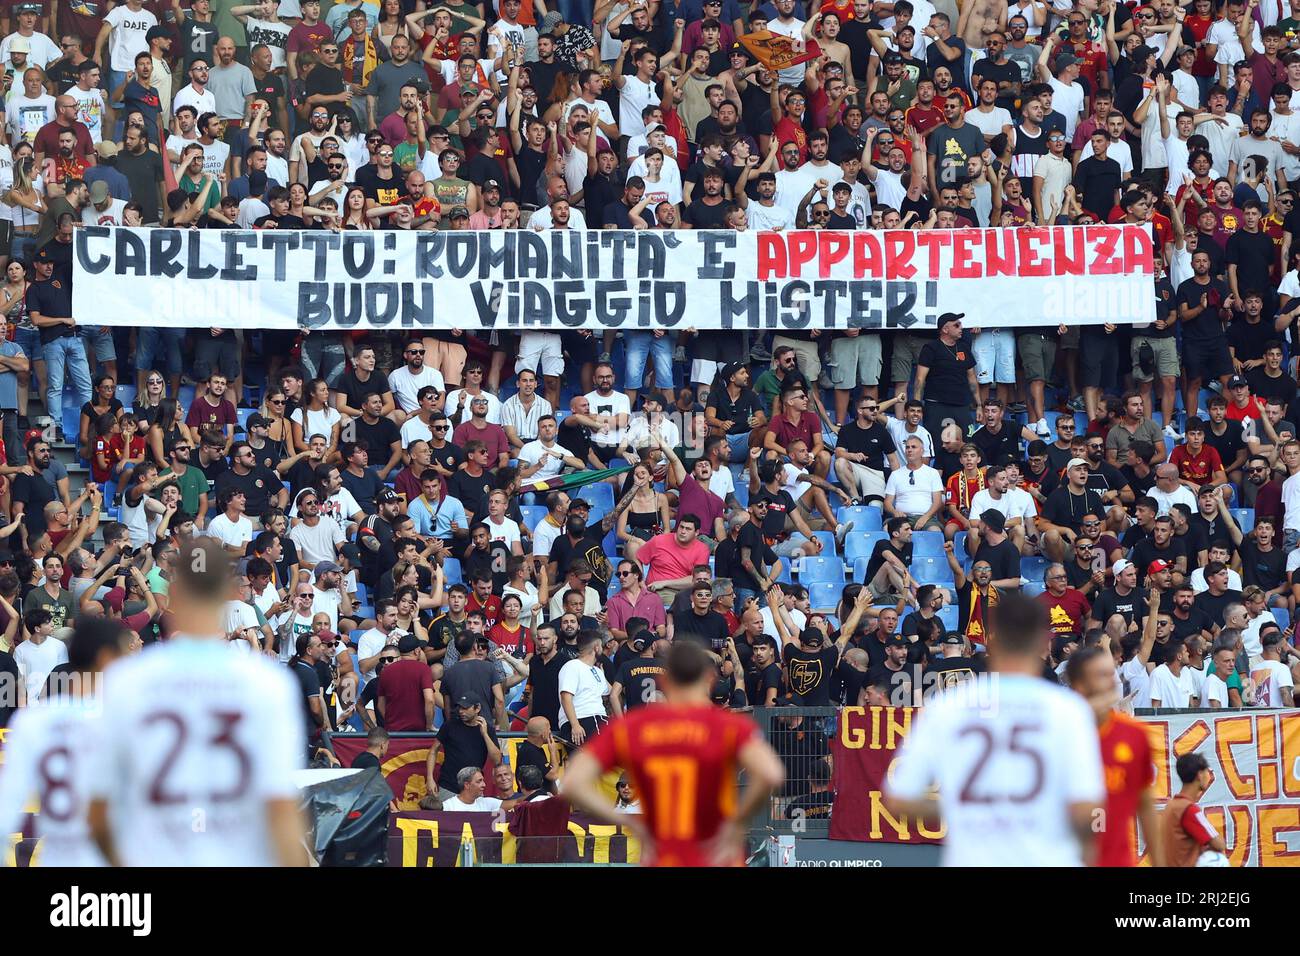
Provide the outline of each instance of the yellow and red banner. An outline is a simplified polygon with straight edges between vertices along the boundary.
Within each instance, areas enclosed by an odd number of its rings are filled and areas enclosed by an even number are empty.
[[[740,36],[739,41],[769,71],[777,71],[816,59],[822,54],[819,45],[815,40],[797,43],[790,37],[764,30]]]

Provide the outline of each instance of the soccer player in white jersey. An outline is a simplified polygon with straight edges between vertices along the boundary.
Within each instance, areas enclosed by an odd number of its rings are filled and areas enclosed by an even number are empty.
[[[90,777],[92,758],[100,738],[100,701],[96,693],[103,668],[126,651],[131,634],[119,621],[100,618],[80,622],[69,644],[69,670],[53,672],[48,692],[39,702],[19,711],[9,729],[0,774],[0,833],[18,832],[31,797],[36,796],[38,810],[34,820],[34,833],[41,843],[35,862],[46,867],[91,867],[107,865],[104,857],[92,839],[86,816],[91,796]]]
[[[238,653],[226,641],[222,626],[223,605],[233,591],[229,560],[219,542],[204,537],[181,545],[170,587],[176,635],[168,642],[110,667],[105,674],[103,735],[93,779],[96,792],[90,806],[90,825],[97,843],[112,864],[162,866],[305,866],[304,827],[292,774],[304,764],[306,742],[303,704],[287,669],[263,656]]]
[[[885,801],[893,812],[931,820],[943,819],[947,829],[942,860],[946,866],[1079,866],[1092,853],[1094,820],[1106,800],[1096,722],[1082,697],[1043,678],[1043,663],[1050,636],[1045,607],[1034,599],[1012,594],[997,606],[989,649],[991,672],[942,695],[920,713],[893,767]]]

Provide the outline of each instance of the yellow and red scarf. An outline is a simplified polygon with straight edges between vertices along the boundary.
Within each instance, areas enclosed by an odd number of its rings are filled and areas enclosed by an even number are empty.
[[[367,32],[362,39],[365,43],[362,76],[358,78],[354,76],[355,66],[355,50],[357,38],[351,35],[341,44],[340,57],[340,63],[343,77],[345,82],[360,85],[367,85],[372,73],[378,64],[377,50],[371,35]]]

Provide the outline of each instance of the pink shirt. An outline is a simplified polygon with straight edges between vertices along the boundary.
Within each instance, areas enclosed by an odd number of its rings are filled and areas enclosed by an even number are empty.
[[[650,539],[637,553],[638,562],[650,566],[645,585],[659,581],[689,578],[695,565],[708,564],[710,554],[707,544],[697,539],[685,548],[678,545],[674,532],[665,532]]]
[[[666,623],[666,614],[660,597],[643,586],[635,604],[630,603],[626,591],[621,591],[609,599],[606,607],[608,627],[626,631],[626,622],[633,617],[640,617],[647,620],[651,630]]]
[[[501,426],[489,423],[484,429],[480,430],[467,420],[456,427],[454,431],[452,441],[463,449],[468,441],[476,439],[483,441],[489,451],[490,459],[489,467],[495,470],[499,461],[499,456],[502,452],[509,453],[510,449],[508,438]]]

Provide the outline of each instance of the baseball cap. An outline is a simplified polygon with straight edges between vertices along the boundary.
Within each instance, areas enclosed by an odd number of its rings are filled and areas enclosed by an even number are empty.
[[[348,560],[350,564],[359,565],[361,561],[361,555],[359,547],[353,543],[345,543],[339,550],[340,555]]]
[[[886,647],[908,646],[909,641],[900,634],[894,634],[887,637],[884,643]]]
[[[1126,570],[1134,566],[1131,562],[1125,559],[1121,559],[1116,561],[1112,569],[1114,576],[1117,577]]]
[[[470,215],[466,207],[462,206],[456,206],[451,209],[449,216],[450,219],[457,219],[461,218],[468,219]]]
[[[108,158],[116,156],[119,152],[117,144],[108,140],[104,140],[96,144],[95,151],[100,158]]]
[[[1069,66],[1075,65],[1079,62],[1078,58],[1069,52],[1064,52],[1057,57],[1055,64],[1057,71],[1063,70]]]
[[[167,29],[159,25],[156,25],[148,29],[145,38],[147,42],[151,42],[155,39],[160,38],[170,38],[171,34]]]
[[[1230,378],[1227,387],[1230,389],[1249,386],[1247,380],[1241,376],[1237,375]]]
[[[31,53],[30,41],[25,37],[18,35],[13,38],[10,42],[9,49],[9,53]],[[15,12],[23,12],[19,10]]]
[[[410,653],[422,647],[427,647],[427,642],[421,640],[413,634],[408,633],[399,640],[397,647],[399,653],[404,654]]]
[[[22,13],[33,13],[40,14],[42,11],[42,4],[33,2],[20,3],[14,7],[15,14]]]
[[[885,54],[883,60],[884,64],[901,64],[903,61],[901,54],[896,51],[890,51]]]
[[[246,427],[250,430],[255,427],[269,427],[271,423],[268,419],[260,414],[254,414],[249,416],[246,423]]]
[[[1148,565],[1147,574],[1155,574],[1167,570],[1172,566],[1167,562],[1160,559],[1155,559]]]
[[[499,190],[501,189],[500,183],[495,180],[486,180],[481,187],[484,191],[492,189]]]
[[[342,573],[342,569],[337,563],[328,560],[324,560],[315,564],[314,573],[317,578],[325,574],[333,572]]]
[[[800,644],[809,645],[820,644],[823,639],[822,632],[816,628],[805,628],[800,632],[799,639]]]
[[[936,328],[941,329],[950,322],[964,320],[964,313],[954,313],[948,312],[940,315],[937,320]]]
[[[1077,466],[1089,467],[1089,463],[1085,459],[1076,457],[1071,459],[1070,459],[1066,466],[1067,470],[1071,469]]]
[[[384,504],[402,500],[400,497],[393,489],[385,487],[376,495],[375,500],[376,504]]]
[[[1005,530],[1005,516],[999,511],[995,509],[987,509],[980,516],[980,520],[989,528],[994,531],[999,533]]]
[[[657,635],[648,630],[640,630],[632,641],[633,650],[642,651],[657,640]]]
[[[958,632],[953,631],[948,633],[939,643],[946,645],[963,645],[966,639]]]
[[[456,698],[455,705],[459,708],[463,708],[467,709],[472,707],[479,703],[477,699],[468,694],[462,694]]]
[[[96,205],[106,202],[110,199],[110,194],[108,184],[102,180],[96,180],[90,186],[89,193],[91,202]]]
[[[543,16],[540,23],[538,31],[539,36],[552,34],[556,26],[564,22],[563,17],[558,11],[550,11]]]

